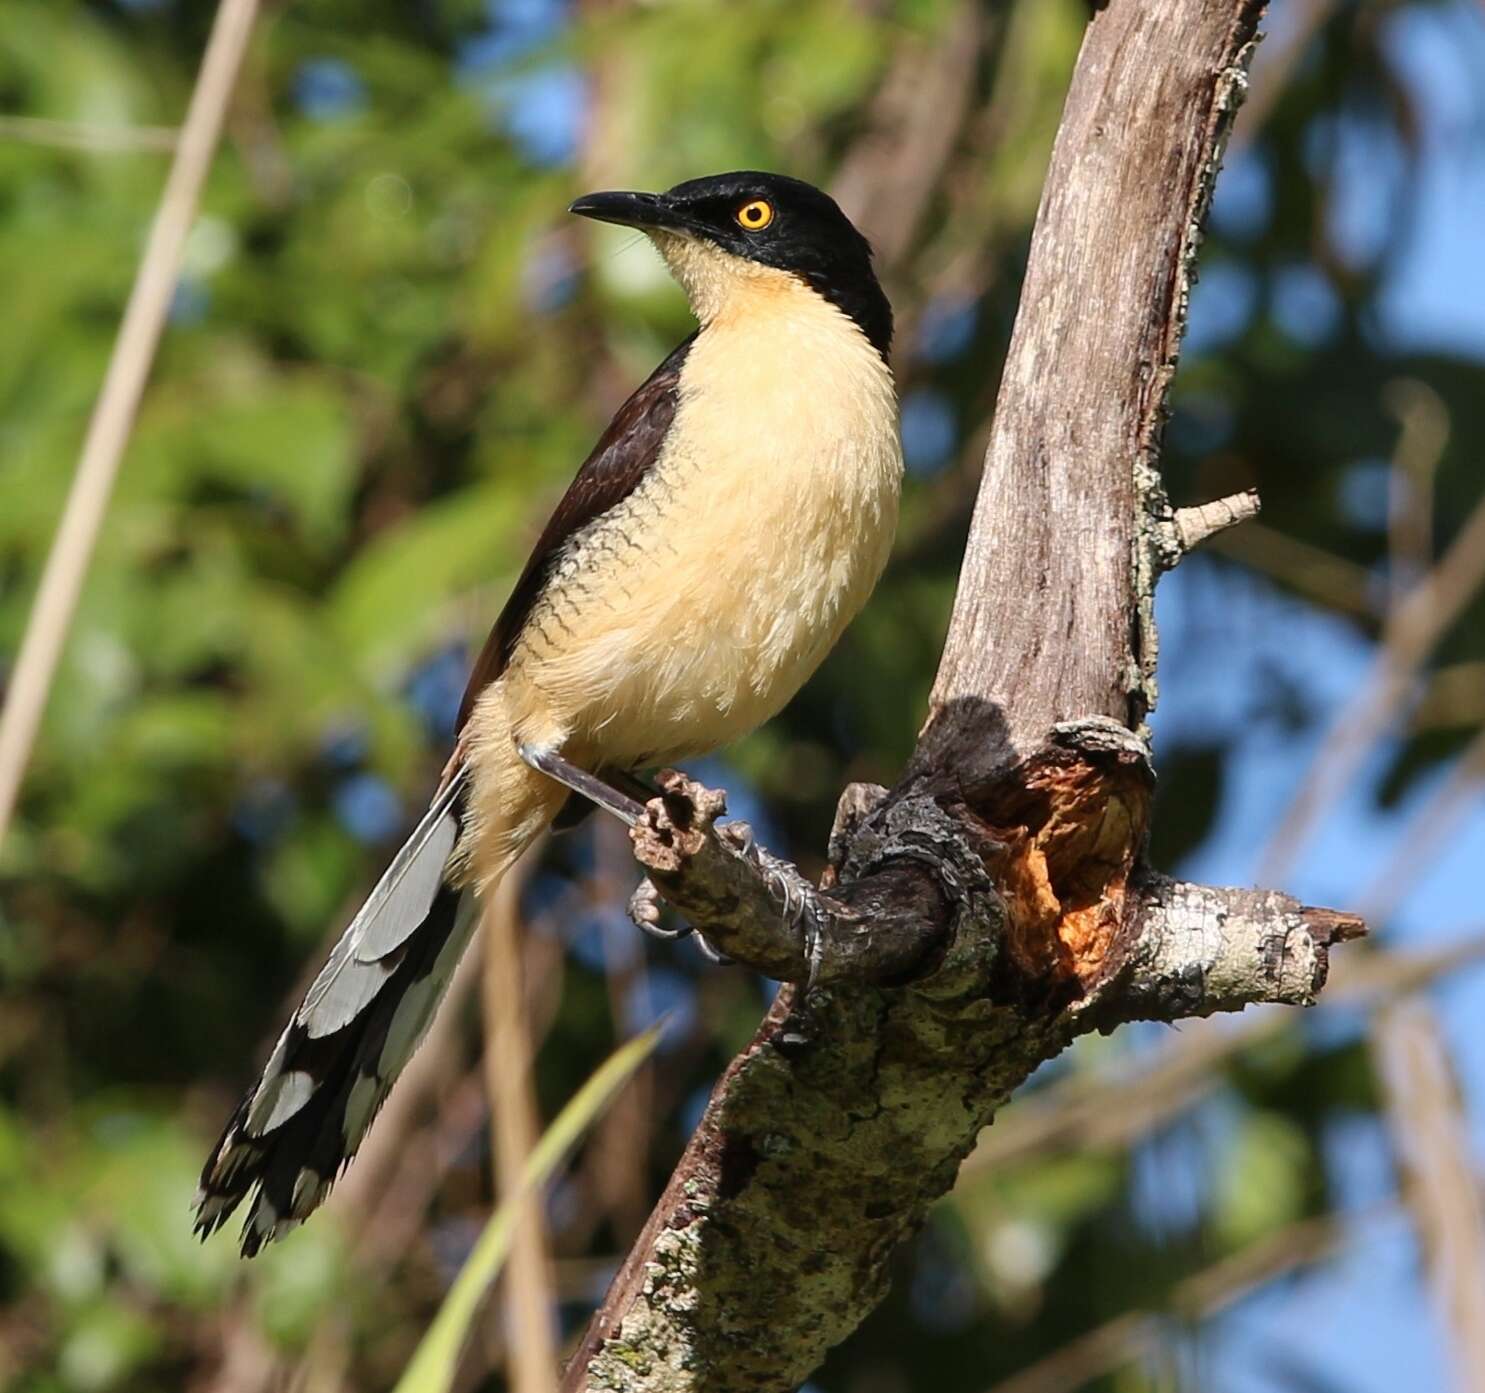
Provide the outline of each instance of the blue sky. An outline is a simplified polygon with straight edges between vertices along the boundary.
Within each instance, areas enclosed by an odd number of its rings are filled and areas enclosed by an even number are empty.
[[[1195,879],[1243,885],[1255,883],[1264,844],[1307,772],[1324,727],[1297,733],[1244,724],[1266,685],[1281,673],[1332,719],[1366,679],[1374,649],[1350,626],[1248,577],[1235,577],[1198,561],[1167,577],[1157,601],[1163,639],[1162,700],[1154,722],[1157,743],[1201,731],[1233,731],[1240,742],[1214,835],[1179,870]],[[1475,0],[1404,8],[1386,18],[1385,41],[1422,114],[1424,151],[1410,231],[1388,272],[1376,328],[1384,345],[1400,352],[1441,352],[1485,361],[1485,7]],[[1306,1368],[1355,1393],[1448,1388],[1447,1340],[1424,1293],[1412,1231],[1398,1216],[1357,1218],[1353,1238],[1337,1256],[1294,1285],[1275,1284],[1247,1301],[1213,1330],[1202,1344],[1202,1387],[1249,1393],[1295,1387],[1293,1368]],[[1311,902],[1356,907],[1441,774],[1421,783],[1397,809],[1380,811],[1373,796],[1389,750],[1379,749],[1317,828],[1283,888]],[[1386,932],[1400,946],[1435,946],[1485,928],[1476,885],[1485,853],[1485,799],[1477,799],[1438,858],[1422,868]],[[1462,1078],[1476,1163],[1485,1150],[1485,970],[1470,968],[1433,993]],[[1352,132],[1337,215],[1358,246],[1374,236],[1396,153]],[[1379,1131],[1361,1124],[1332,1148],[1331,1163],[1348,1207],[1362,1215],[1392,1192],[1391,1162]],[[1219,275],[1197,286],[1195,330],[1219,340],[1245,293]],[[1239,170],[1228,200],[1240,213],[1253,181]]]
[[[1416,203],[1413,235],[1383,297],[1382,320],[1387,339],[1403,348],[1449,350],[1485,359],[1485,131],[1485,9],[1475,0],[1457,0],[1443,9],[1405,9],[1390,17],[1385,30],[1398,64],[1422,111],[1428,152]]]

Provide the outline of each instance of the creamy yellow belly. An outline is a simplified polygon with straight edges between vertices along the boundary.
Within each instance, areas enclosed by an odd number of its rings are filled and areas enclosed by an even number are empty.
[[[901,463],[891,385],[880,360],[845,318],[812,296],[825,320],[822,332],[765,330],[767,346],[750,370],[740,334],[698,340],[682,378],[682,398],[665,450],[645,485],[573,545],[517,648],[507,677],[517,735],[561,741],[576,761],[639,765],[679,760],[729,743],[773,716],[795,695],[864,603],[884,566],[895,530]]]

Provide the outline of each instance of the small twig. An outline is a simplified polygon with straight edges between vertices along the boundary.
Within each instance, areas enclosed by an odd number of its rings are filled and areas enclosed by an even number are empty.
[[[1258,516],[1261,506],[1257,491],[1248,490],[1207,503],[1175,509],[1159,526],[1158,535],[1162,563],[1166,569],[1172,568],[1187,554],[1213,536]]]
[[[0,140],[78,150],[94,153],[170,152],[176,149],[180,141],[180,132],[174,127],[139,125],[106,125],[13,115],[0,115]]]
[[[1138,945],[1128,968],[1128,978],[1113,1007],[1120,1019],[1184,1019],[1260,1002],[1311,1005],[1326,981],[1330,946],[1364,936],[1366,924],[1354,915],[1303,905],[1282,892],[1206,887],[1151,874],[1142,885],[1138,921]]]
[[[0,717],[0,837],[3,841],[108,505],[116,475],[165,322],[184,249],[258,7],[258,0],[221,0],[170,171],[89,428],[58,532],[45,566]]]

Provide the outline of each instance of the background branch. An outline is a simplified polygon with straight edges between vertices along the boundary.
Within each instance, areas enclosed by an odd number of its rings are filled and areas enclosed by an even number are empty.
[[[1413,1219],[1438,1308],[1451,1337],[1456,1387],[1468,1393],[1485,1390],[1485,1214],[1459,1109],[1458,1091],[1439,1027],[1430,1006],[1417,997],[1387,1007],[1373,1036],[1400,1174],[1400,1188]]]
[[[162,196],[83,447],[66,507],[42,577],[0,713],[0,837],[3,841],[112,491],[117,471],[165,322],[184,249],[258,9],[258,0],[223,0],[219,8]]]
[[[0,114],[0,141],[14,141],[101,153],[170,152],[178,146],[180,133],[172,127],[132,125],[109,125]]]
[[[1095,1379],[1149,1355],[1160,1346],[1170,1325],[1210,1319],[1268,1282],[1330,1257],[1348,1236],[1348,1226],[1340,1216],[1328,1214],[1298,1221],[1177,1284],[1164,1311],[1131,1311],[1115,1317],[998,1384],[990,1393],[1076,1393]]]

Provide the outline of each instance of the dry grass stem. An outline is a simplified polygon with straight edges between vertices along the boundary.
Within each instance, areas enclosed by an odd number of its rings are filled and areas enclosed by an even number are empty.
[[[0,715],[0,842],[4,839],[117,474],[172,299],[185,246],[259,6],[259,0],[221,0],[169,174],[87,434],[59,529],[46,563]]]
[[[483,955],[482,994],[486,1035],[485,1066],[498,1194],[503,1200],[518,1186],[521,1173],[539,1135],[536,1105],[532,1088],[533,1049],[526,1000],[522,926],[519,913],[520,888],[525,879],[516,868],[495,890],[486,908],[482,930]],[[509,1387],[516,1393],[556,1393],[558,1364],[554,1330],[556,1300],[551,1258],[540,1191],[528,1194],[515,1229],[502,1289],[506,1311]]]

